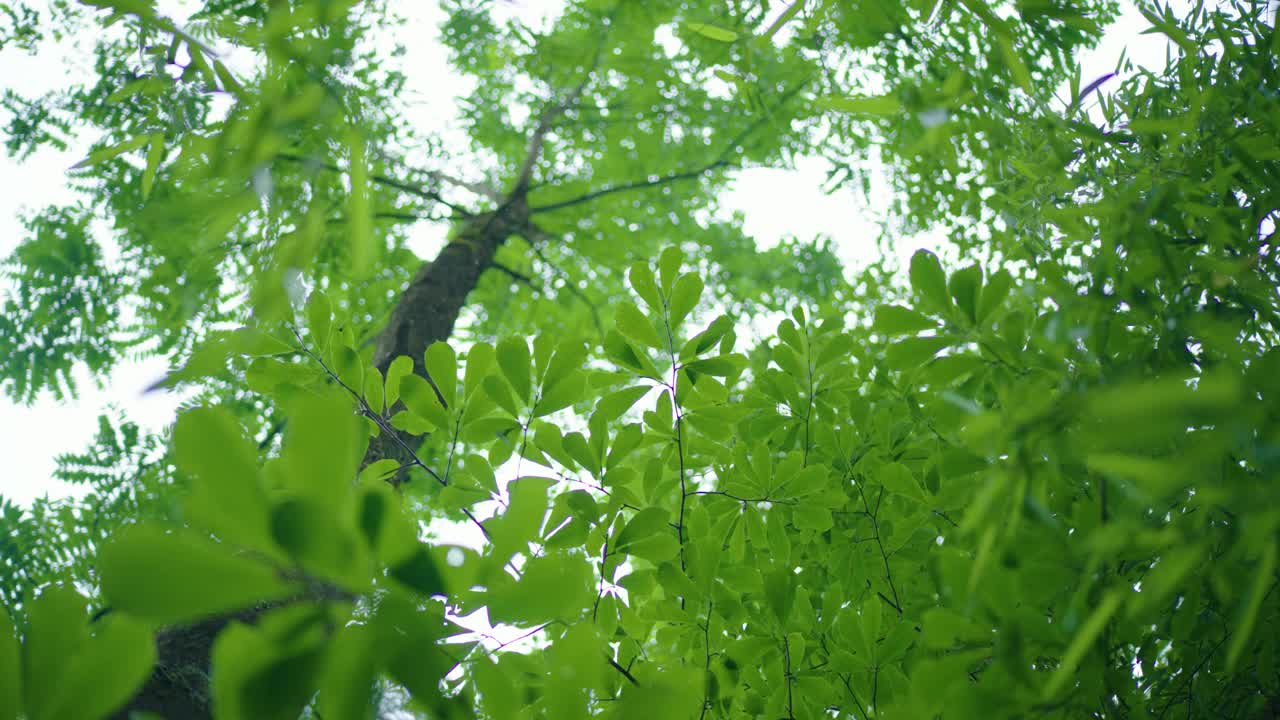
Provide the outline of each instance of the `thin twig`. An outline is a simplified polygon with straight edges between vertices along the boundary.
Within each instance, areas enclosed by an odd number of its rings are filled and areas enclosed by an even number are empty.
[[[536,291],[540,289],[530,276],[515,270],[495,260],[490,262],[489,266],[506,274],[515,280],[530,287]]]
[[[747,498],[738,496],[724,491],[716,490],[694,490],[686,493],[687,496],[721,496],[742,503],[771,503],[783,505],[799,505],[798,501],[792,500],[783,500],[767,497]]]
[[[473,213],[461,207],[446,201],[438,192],[422,188],[401,180],[380,174],[374,174],[369,177],[371,182],[398,190],[417,197],[439,203],[449,208],[456,214],[462,217],[470,217]],[[340,173],[344,170],[335,164],[313,157],[304,156],[291,153],[281,153],[275,156],[279,159],[304,165],[312,165],[333,172]]]
[[[629,681],[636,686],[641,685],[630,671],[618,663],[612,658],[605,655],[606,659],[611,667],[612,667],[624,676]]]

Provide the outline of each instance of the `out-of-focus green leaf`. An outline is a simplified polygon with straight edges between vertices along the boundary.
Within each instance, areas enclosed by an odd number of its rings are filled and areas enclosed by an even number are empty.
[[[0,720],[18,720],[23,706],[23,685],[22,644],[9,612],[0,605]]]
[[[227,540],[252,546],[266,543],[269,536],[267,499],[258,478],[257,450],[244,435],[239,423],[227,409],[210,407],[191,410],[180,416],[173,432],[173,441],[179,469],[193,477],[192,494],[187,510],[192,518]]]
[[[819,108],[846,113],[880,116],[893,115],[899,113],[902,109],[899,101],[896,97],[889,95],[863,96],[859,97],[851,96],[840,97],[836,96],[820,97],[815,102]]]
[[[683,25],[690,30],[704,37],[721,42],[727,43],[731,43],[737,40],[738,34],[732,31],[704,23],[688,22]]]
[[[248,608],[257,604],[286,597],[298,590],[297,586],[283,579],[280,572],[262,561],[227,546],[184,532],[168,532],[155,528],[140,526],[123,531],[103,549],[100,563],[103,594],[117,609],[159,624],[167,624],[203,618],[219,613]],[[164,583],[154,583],[157,577],[166,578]]]

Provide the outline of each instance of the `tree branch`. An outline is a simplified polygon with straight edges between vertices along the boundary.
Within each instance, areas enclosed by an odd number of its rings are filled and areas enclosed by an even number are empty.
[[[490,267],[506,274],[518,282],[526,285],[535,290],[539,290],[532,278],[525,274],[515,270],[495,260],[490,262]]]
[[[444,205],[456,214],[462,217],[469,217],[473,214],[468,210],[445,200],[438,192],[413,185],[405,181],[379,174],[370,175],[370,182],[401,191],[407,194]],[[340,173],[344,170],[335,164],[310,156],[304,156],[291,153],[281,153],[275,156],[279,159],[303,165],[309,165],[333,172]],[[442,179],[439,175],[435,179]]]
[[[541,156],[546,136],[555,120],[578,102],[592,75],[598,67],[606,46],[612,23],[608,23],[596,48],[591,62],[579,83],[564,99],[545,108],[539,117],[539,121],[531,136],[526,154],[518,173],[512,195],[522,195],[527,192],[534,167]]]
[[[571,199],[530,208],[530,215],[562,209],[589,202],[611,194],[633,190],[650,188],[682,180],[692,179],[718,168],[734,165],[730,160],[740,145],[758,129],[772,118],[768,113],[762,113],[751,123],[734,137],[716,158],[710,162],[693,169],[676,172],[663,176],[605,187]],[[802,82],[783,94],[778,105],[784,104],[798,93],[808,83]]]
[[[717,160],[700,167],[659,177],[602,188],[568,200],[530,208],[530,213],[534,214],[562,209],[586,203],[611,194],[633,190],[650,188],[682,180],[697,178],[705,173],[722,166],[727,166],[729,162],[722,160]]]
[[[640,684],[633,674],[614,660],[612,657],[605,656],[610,666],[612,667],[620,673],[629,681],[634,685],[638,687]]]

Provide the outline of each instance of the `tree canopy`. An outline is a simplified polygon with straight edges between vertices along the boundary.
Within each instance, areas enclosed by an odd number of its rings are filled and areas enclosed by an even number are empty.
[[[1280,35],[1265,1],[1139,5],[1152,31],[1170,40],[1166,65],[1082,78],[1074,63],[1117,13],[1111,0],[644,0],[568,0],[544,27],[526,25],[490,0],[444,0],[440,38],[471,89],[455,112],[467,142],[408,124],[402,7],[386,0],[210,0],[167,15],[149,0],[19,1],[1,3],[0,43],[33,51],[72,40],[94,59],[92,81],[32,97],[4,93],[6,150],[18,158],[88,136],[94,149],[68,173],[78,201],[26,217],[28,235],[4,267],[13,287],[0,316],[0,387],[15,402],[74,395],[73,368],[100,378],[139,352],[168,358],[174,369],[159,385],[189,394],[170,431],[152,436],[124,417],[104,418],[93,446],[61,458],[59,476],[88,486],[83,498],[0,508],[0,718],[787,718],[1255,718],[1280,716],[1278,546],[1280,535],[1280,298],[1274,240],[1280,208]],[[844,268],[827,240],[791,240],[764,251],[716,203],[736,171],[811,156],[830,163],[830,186],[868,189],[881,171],[895,198],[875,262]],[[947,246],[895,268],[890,247],[923,228],[945,233]],[[410,232],[439,228],[430,257],[409,250]]]

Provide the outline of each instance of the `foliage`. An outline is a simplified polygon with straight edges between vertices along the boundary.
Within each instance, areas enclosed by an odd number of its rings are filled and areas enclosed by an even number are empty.
[[[1133,70],[1110,93],[1068,72],[1072,51],[1098,37],[1111,3],[796,3],[771,15],[756,4],[573,2],[546,32],[496,20],[487,3],[454,0],[442,31],[456,67],[479,80],[461,113],[478,160],[460,171],[414,170],[393,110],[405,77],[370,42],[388,8],[347,2],[207,3],[183,30],[142,2],[110,2],[116,22],[98,46],[99,85],[29,101],[43,113],[105,134],[80,171],[85,193],[109,214],[130,273],[105,268],[84,211],[49,210],[14,260],[19,297],[9,342],[66,348],[47,360],[33,349],[5,368],[15,398],[64,382],[74,361],[105,372],[128,344],[147,343],[179,364],[166,383],[200,390],[165,444],[105,420],[96,448],[61,465],[96,488],[83,504],[5,511],[4,599],[17,623],[0,622],[0,717],[104,717],[123,707],[166,714],[149,700],[155,683],[189,671],[164,654],[198,628],[214,627],[207,692],[193,685],[182,716],[362,718],[396,710],[443,718],[775,718],[1270,717],[1280,708],[1276,490],[1280,407],[1275,229],[1280,160],[1280,35],[1248,1],[1188,11],[1142,6],[1175,50],[1165,70]],[[729,171],[746,163],[775,163],[818,147],[832,158],[835,183],[861,179],[855,158],[878,152],[903,193],[898,219],[907,228],[938,222],[953,232],[947,253],[916,252],[900,274],[881,260],[847,278],[821,239],[758,251],[735,223],[705,220]],[[400,222],[438,212],[454,224],[443,250],[417,273]],[[211,51],[216,39],[265,58],[261,74],[239,79]],[[11,149],[45,141],[29,120],[11,125]],[[59,302],[95,310],[79,325],[52,322]],[[423,330],[402,309],[459,316]],[[429,340],[410,355],[380,357],[412,336]],[[722,101],[708,77],[732,84],[734,97]],[[427,159],[440,168],[456,160],[442,146]],[[1058,79],[1070,86],[1066,102],[1048,101]],[[126,302],[139,322],[119,324]]]
[[[74,497],[55,499],[39,498],[27,509],[5,502],[0,512],[0,596],[7,607],[18,607],[38,586],[51,580],[89,580],[94,577],[96,548],[118,527],[121,518],[139,520],[178,516],[176,496],[162,438],[145,433],[138,425],[123,418],[98,417],[98,432],[92,445],[84,452],[59,455],[53,478],[78,486]]]

